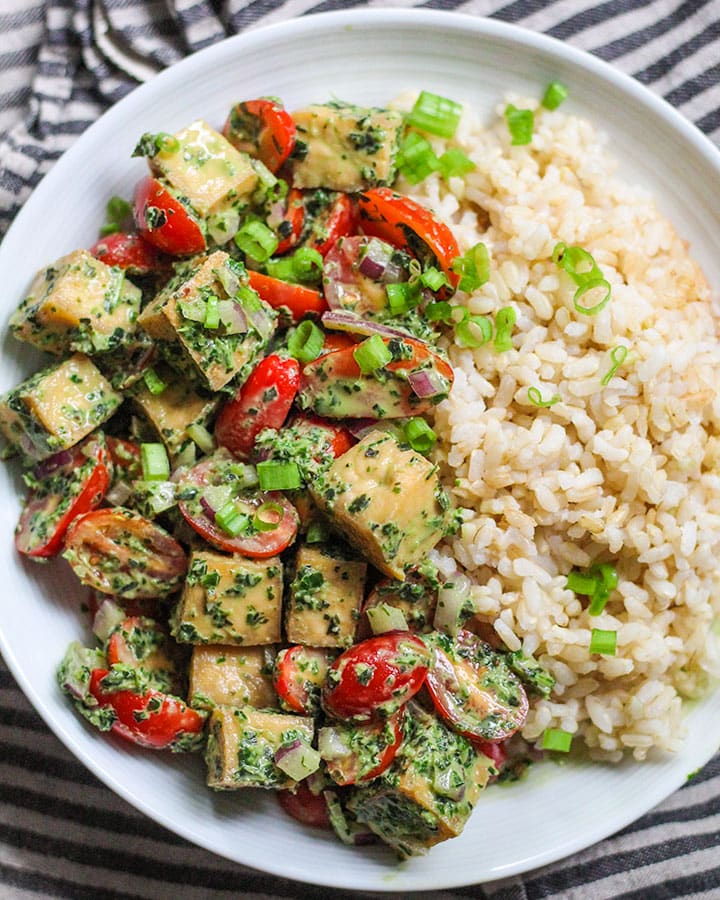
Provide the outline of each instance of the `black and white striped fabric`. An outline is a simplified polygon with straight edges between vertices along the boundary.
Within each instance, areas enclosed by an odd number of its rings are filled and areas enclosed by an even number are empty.
[[[228,35],[290,17],[361,5],[353,0],[84,0],[0,0],[0,236],[40,179],[83,130],[107,108],[160,69]],[[89,898],[172,898],[178,900],[299,897],[341,900],[358,894],[304,886],[237,866],[186,843],[136,812],[97,781],[62,747],[32,710],[0,660],[0,899],[15,900],[42,897]],[[494,17],[553,35],[613,63],[667,99],[716,142],[720,142],[720,0],[425,0],[371,0],[370,6],[420,6]],[[561,863],[503,882],[423,895],[434,899],[487,897],[496,900],[603,900],[607,898],[720,898],[720,759],[719,755],[683,789],[625,831]]]

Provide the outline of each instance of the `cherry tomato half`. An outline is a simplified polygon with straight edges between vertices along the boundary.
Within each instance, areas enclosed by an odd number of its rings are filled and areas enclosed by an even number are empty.
[[[338,785],[343,786],[369,782],[384,772],[392,763],[402,742],[402,725],[403,709],[385,721],[347,724],[348,723],[336,723],[325,726],[320,733],[320,747],[323,748],[323,732],[331,734],[330,751],[322,754],[326,764],[328,774]]]
[[[148,176],[139,182],[135,190],[134,201],[134,218],[139,231],[144,239],[158,249],[173,255],[189,255],[201,252],[206,249],[206,241],[199,223],[175,196],[158,179]]]
[[[424,207],[410,198],[397,193],[386,187],[378,187],[359,194],[358,199],[360,225],[364,233],[381,238],[421,259],[430,255],[430,261],[438,264],[454,288],[457,284],[460,276],[452,270],[452,260],[461,253],[451,230]]]
[[[106,436],[107,448],[114,467],[114,481],[123,480],[127,482],[142,478],[141,448],[137,442],[113,436]]]
[[[371,277],[363,273],[363,265],[370,242],[374,240],[391,254],[392,248],[380,240],[359,235],[339,239],[325,257],[323,267],[323,283],[325,296],[329,306],[334,309],[345,309],[360,315],[372,315],[383,311],[388,305],[386,285],[379,276]],[[398,270],[400,278],[407,279],[407,273]]]
[[[271,354],[261,360],[233,398],[222,406],[215,427],[215,436],[219,446],[227,448],[238,458],[246,460],[251,457],[257,435],[265,428],[280,429],[285,421],[295,398],[300,382],[300,368],[297,360]]]
[[[334,653],[324,648],[315,648],[302,645],[294,645],[279,652],[275,661],[273,679],[275,690],[283,705],[291,711],[306,715],[316,715],[320,710],[320,691]]]
[[[147,275],[161,267],[161,258],[156,247],[137,234],[118,232],[106,236],[93,245],[89,252],[108,266],[115,266],[137,275]]]
[[[250,286],[257,292],[261,299],[275,309],[287,308],[296,322],[309,313],[320,315],[328,309],[325,299],[319,292],[311,288],[301,285],[283,281],[256,271],[248,270],[248,278]]]
[[[495,651],[475,635],[465,630],[460,630],[456,638],[437,632],[422,636],[432,653],[432,664],[427,676],[426,683],[437,712],[453,729],[470,738],[491,742],[502,742],[522,727],[527,717],[528,707],[527,695],[517,676],[512,672],[501,653]]]
[[[337,423],[312,414],[299,414],[293,417],[291,425],[300,432],[305,432],[311,429],[321,429],[323,435],[327,441],[329,449],[334,458],[338,458],[350,449],[357,442],[352,434],[343,426]]]
[[[134,512],[120,507],[90,511],[76,519],[67,531],[65,557],[82,583],[106,594],[133,599],[168,596],[182,585],[187,569],[187,558],[182,546],[162,528]]]
[[[68,527],[74,519],[98,506],[105,495],[110,483],[112,465],[104,443],[91,437],[69,450],[56,454],[36,467],[35,474],[39,486],[29,494],[15,532],[15,547],[21,554],[36,558],[45,558],[54,556],[61,551]]]
[[[420,638],[406,631],[390,631],[372,637],[344,651],[330,667],[322,695],[322,704],[327,713],[339,719],[361,722],[390,717],[421,688],[432,656]]]
[[[305,782],[300,781],[294,790],[279,790],[275,792],[279,805],[288,815],[305,825],[313,827],[330,829],[330,821],[326,802],[322,792],[314,795]]]
[[[275,100],[268,98],[261,98],[234,104],[223,129],[224,136],[239,150],[261,160],[271,172],[276,173],[291,154],[295,144],[296,127],[291,115]]]
[[[313,220],[311,235],[306,244],[315,249],[324,257],[336,243],[339,238],[354,234],[356,230],[357,218],[357,212],[355,204],[349,195],[344,193],[338,193],[332,203],[327,207]]]
[[[141,694],[126,690],[105,690],[102,680],[111,673],[106,669],[94,669],[90,675],[89,691],[102,707],[111,706],[117,718],[111,727],[113,732],[134,743],[147,748],[159,750],[177,748],[179,740],[189,735],[200,735],[204,727],[205,717],[186,705],[180,698],[153,689]]]
[[[119,663],[134,668],[141,668],[146,671],[151,670],[157,678],[161,678],[166,681],[168,690],[177,691],[181,689],[181,679],[177,664],[178,648],[174,641],[170,640],[168,633],[154,619],[142,616],[129,616],[112,632],[107,641],[106,648],[107,661],[110,666]]]

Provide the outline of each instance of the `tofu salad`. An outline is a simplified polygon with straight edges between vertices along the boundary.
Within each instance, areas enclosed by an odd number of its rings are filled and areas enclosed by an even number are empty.
[[[533,658],[506,648],[474,606],[466,575],[441,573],[432,554],[461,523],[433,461],[433,411],[453,387],[454,371],[438,341],[449,328],[460,347],[506,342],[513,326],[510,307],[491,318],[471,315],[456,297],[487,280],[488,256],[482,243],[461,252],[452,231],[421,204],[393,188],[399,176],[412,185],[432,168],[453,179],[474,165],[457,148],[435,158],[428,137],[451,137],[461,114],[454,101],[423,91],[409,114],[332,102],[289,112],[273,97],[235,103],[221,132],[199,119],[176,133],[142,134],[134,153],[149,165],[130,202],[112,197],[100,239],[92,248],[76,250],[40,271],[10,321],[12,335],[54,356],[55,361],[0,397],[0,428],[11,452],[22,459],[28,492],[16,533],[16,550],[38,563],[62,556],[86,588],[96,647],[73,643],[58,666],[58,684],[88,723],[149,749],[201,753],[212,790],[273,789],[283,810],[307,825],[332,828],[346,844],[383,840],[404,858],[461,833],[488,780],[517,772],[529,750],[518,737],[533,696],[549,697],[554,680]]]

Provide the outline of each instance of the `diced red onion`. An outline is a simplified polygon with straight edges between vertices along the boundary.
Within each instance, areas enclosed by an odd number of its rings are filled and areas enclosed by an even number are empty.
[[[263,340],[267,338],[274,332],[274,325],[272,320],[263,307],[256,309],[245,309],[245,314],[248,321],[256,330]]]
[[[350,750],[337,729],[331,726],[320,728],[318,734],[318,749],[322,758],[329,761],[343,759],[349,755]]]
[[[43,480],[47,478],[57,470],[69,464],[73,461],[73,454],[71,450],[64,450],[55,454],[44,461],[37,466],[34,473],[38,480]]]
[[[364,437],[371,431],[377,429],[378,424],[376,419],[366,418],[360,419],[350,419],[344,424],[347,429],[356,439],[360,440]]]
[[[126,618],[126,613],[115,601],[109,598],[105,598],[100,605],[94,617],[92,627],[93,632],[100,641],[105,642],[112,633]]]
[[[365,319],[353,313],[339,310],[332,310],[322,314],[322,324],[328,329],[366,336],[377,334],[383,337],[404,339],[413,337],[409,332],[395,327],[385,325],[371,320]]]
[[[281,747],[276,751],[274,759],[276,765],[290,777],[297,781],[301,780],[318,769],[320,761],[320,754],[300,739],[296,739],[289,744]]]
[[[270,206],[269,213],[266,219],[266,223],[268,227],[274,230],[285,220],[286,214],[286,200],[280,200]]]
[[[227,334],[235,334],[246,333],[248,330],[247,318],[241,305],[236,301],[232,299],[227,299],[219,302],[218,307],[220,320],[224,327]]]
[[[126,502],[130,497],[133,491],[127,482],[121,480],[110,489],[105,496],[105,500],[112,506],[124,506]]]
[[[210,520],[214,523],[216,515],[216,510],[212,506],[208,500],[205,495],[200,495],[200,504],[204,512]]]
[[[360,273],[374,280],[379,280],[385,271],[386,265],[374,259],[370,256],[366,255],[359,265],[358,269]]]
[[[463,799],[466,789],[464,772],[458,767],[454,765],[441,771],[436,770],[433,782],[433,787],[437,793],[457,802]],[[453,784],[453,775],[460,773],[461,779],[458,785]]]
[[[452,587],[442,586],[438,592],[438,598],[433,623],[433,629],[453,636],[457,635],[461,622],[461,618],[464,606],[469,597],[469,580],[458,573],[458,580],[452,579]]]
[[[413,391],[419,398],[424,399],[431,398],[441,394],[447,393],[448,387],[447,382],[440,373],[432,369],[422,369],[408,374],[408,381]]]
[[[385,272],[392,255],[394,248],[388,244],[374,237],[367,240],[366,244],[364,239],[359,249],[363,256],[358,266],[358,271],[365,276],[374,280],[379,280]]]

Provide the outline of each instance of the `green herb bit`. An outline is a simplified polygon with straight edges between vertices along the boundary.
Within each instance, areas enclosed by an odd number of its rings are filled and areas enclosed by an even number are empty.
[[[572,733],[556,728],[547,728],[543,734],[541,748],[547,750],[566,753],[570,751],[573,738]]]
[[[168,386],[157,374],[153,368],[148,368],[143,374],[143,379],[146,386],[150,393],[156,396],[162,393]]]
[[[461,276],[458,285],[458,290],[470,293],[487,282],[490,276],[490,260],[488,250],[484,243],[480,242],[471,248],[461,257],[454,258],[452,262],[452,269]]]
[[[452,138],[456,132],[462,113],[462,106],[455,101],[427,91],[422,91],[407,118],[407,123],[419,129],[444,138]]]
[[[324,333],[312,320],[306,319],[300,323],[289,335],[287,344],[290,355],[302,363],[308,363],[318,358],[324,343]]]
[[[515,146],[529,145],[532,141],[534,126],[534,114],[532,110],[526,109],[518,109],[512,104],[508,104],[504,114],[511,137],[511,144]]]
[[[410,131],[404,138],[399,148],[397,156],[397,167],[401,174],[412,184],[417,184],[434,172],[440,170],[440,162],[431,145],[427,139],[415,132]]]
[[[404,434],[407,441],[411,448],[417,452],[424,454],[430,450],[437,440],[437,435],[429,425],[424,418],[415,417],[410,419],[405,423],[404,430]]]
[[[495,319],[495,324],[496,332],[494,342],[494,348],[496,352],[504,352],[513,349],[512,340],[512,332],[516,323],[517,315],[513,307],[508,306],[500,309],[497,313]]]
[[[392,353],[379,334],[375,334],[358,345],[353,351],[353,356],[360,369],[363,374],[371,374],[384,366],[393,359]]]
[[[264,491],[291,490],[299,488],[302,482],[298,465],[294,462],[283,462],[275,460],[268,460],[258,463],[256,467],[260,489]]]
[[[559,402],[560,402],[561,398],[559,394],[554,394],[550,399],[546,400],[543,399],[541,392],[537,387],[533,386],[529,387],[527,392],[529,401],[538,407],[543,408],[550,407]]]
[[[266,262],[276,250],[279,244],[278,238],[270,228],[258,219],[249,219],[242,227],[234,237],[235,245],[249,257],[258,262]]]
[[[590,652],[604,655],[615,656],[617,644],[617,631],[613,630],[594,629],[591,632],[591,638],[589,648]]]
[[[475,316],[469,315],[455,325],[455,331],[456,341],[459,346],[472,349],[476,349],[491,340],[493,331],[490,319],[484,316]]]
[[[170,465],[166,450],[163,444],[159,443],[141,443],[141,461],[144,481],[163,481],[168,479],[170,474]]]
[[[448,179],[452,177],[461,177],[476,169],[476,164],[471,160],[467,156],[463,151],[458,148],[450,148],[439,157],[439,164],[440,172],[443,178]]]
[[[553,81],[548,84],[542,99],[542,106],[551,111],[556,109],[568,98],[568,90],[565,85],[558,81]]]
[[[602,386],[607,386],[626,359],[628,352],[628,348],[623,345],[616,345],[610,352],[612,363],[610,368],[601,380]]]
[[[130,203],[123,198],[118,196],[113,196],[108,201],[106,207],[106,220],[100,229],[100,236],[106,236],[121,231],[124,221],[130,215],[132,208]]]

